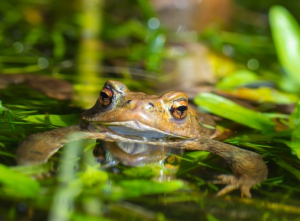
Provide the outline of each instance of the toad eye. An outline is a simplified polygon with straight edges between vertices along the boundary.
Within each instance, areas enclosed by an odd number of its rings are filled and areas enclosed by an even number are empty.
[[[99,100],[100,104],[104,106],[107,106],[111,104],[112,102],[113,95],[113,91],[109,88],[105,87],[104,86],[100,93]]]
[[[178,101],[174,102],[174,103],[171,108],[170,111],[173,117],[177,119],[182,119],[186,117],[187,115],[187,113],[188,105],[186,100],[180,100],[182,101]]]

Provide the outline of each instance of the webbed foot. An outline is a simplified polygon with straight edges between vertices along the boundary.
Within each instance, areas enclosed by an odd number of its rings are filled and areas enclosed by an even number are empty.
[[[192,142],[187,142],[182,145],[183,149],[196,150],[204,150],[220,156],[228,163],[232,170],[233,174],[231,175],[220,175],[215,178],[218,178],[211,183],[218,184],[223,184],[228,185],[218,192],[218,196],[221,196],[232,191],[236,189],[240,189],[242,197],[251,197],[250,190],[253,186],[261,182],[267,178],[268,171],[267,167],[262,158],[259,154],[246,150],[224,143],[219,142],[214,140],[206,139],[200,139],[198,143],[196,141]]]
[[[250,198],[251,196],[250,189],[255,185],[261,182],[266,179],[268,173],[268,169],[261,156],[255,153],[246,150],[238,149],[235,153],[235,158],[226,158],[229,159],[231,165],[230,165],[233,171],[233,175],[226,174],[215,176],[215,180],[211,183],[218,184],[225,184],[226,186],[218,192],[218,196],[224,195],[236,189],[240,189],[242,197],[246,197]]]
[[[239,178],[233,175],[227,175],[223,174],[223,175],[214,176],[216,180],[211,181],[211,183],[216,184],[228,184],[216,194],[218,195],[216,196],[221,196],[226,194],[234,190],[239,189],[240,189],[242,198],[243,197],[246,197],[251,198],[251,195],[250,190],[253,185],[255,185],[252,180],[246,177],[241,177]]]

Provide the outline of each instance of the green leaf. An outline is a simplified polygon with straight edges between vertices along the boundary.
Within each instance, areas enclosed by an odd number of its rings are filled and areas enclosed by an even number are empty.
[[[132,167],[128,168],[123,171],[124,174],[129,177],[140,178],[151,178],[154,174],[153,169],[149,166],[143,166],[141,167]]]
[[[0,155],[6,156],[14,158],[16,156],[14,154],[8,153],[4,151],[0,151]],[[1,144],[0,142],[0,146],[3,146],[2,142]]]
[[[298,87],[296,89],[295,85],[300,85],[300,67],[299,63],[300,57],[300,29],[298,24],[294,17],[282,6],[273,6],[270,11],[270,22],[272,34],[274,41],[277,53],[279,59],[281,64],[286,71],[289,77],[288,82],[289,82],[288,87],[290,88],[294,85],[295,89],[299,90]]]
[[[146,69],[152,71],[156,71],[160,69],[163,52],[166,40],[166,36],[158,31],[156,32],[158,33],[154,33],[152,37],[149,37],[148,44],[148,51],[146,57]]]
[[[282,92],[273,88],[264,87],[254,88],[242,87],[238,87],[240,88],[230,89],[225,89],[217,90],[217,93],[226,96],[226,95],[231,96],[236,98],[250,100],[259,103],[269,102],[277,104],[290,104],[294,103],[298,100],[298,96],[294,94]]]
[[[290,124],[295,127],[299,125],[300,125],[300,101],[298,101],[294,110],[292,114],[290,115],[289,120]]]
[[[72,125],[78,124],[79,119],[79,115],[77,114],[73,114],[69,115],[31,115],[22,119],[31,122],[45,124],[50,124],[52,125],[64,127]]]
[[[220,116],[234,121],[244,125],[258,130],[265,131],[273,131],[275,126],[274,122],[266,116],[261,113],[256,112],[243,107],[237,104],[232,101],[220,96],[210,93],[201,93],[195,97],[194,101],[198,106],[200,108]]]
[[[45,163],[36,165],[32,165],[20,166],[12,167],[11,170],[27,175],[45,174],[51,171],[53,167],[53,162],[49,162]]]
[[[144,40],[147,36],[147,30],[145,26],[139,21],[135,19],[133,19],[125,23],[120,26],[114,26],[110,28],[107,28],[104,33],[108,39],[117,39],[129,36],[133,36],[139,39]]]
[[[81,182],[87,186],[91,186],[99,184],[103,184],[108,178],[108,174],[104,171],[98,169],[100,168],[96,168],[88,165],[86,171],[82,173],[79,174],[79,176],[81,180]]]
[[[129,196],[134,197],[146,194],[150,194],[165,193],[170,192],[183,188],[184,184],[182,181],[178,180],[173,180],[169,182],[165,182],[161,183],[153,181],[141,180],[130,180],[128,181],[122,181],[118,183],[120,186],[124,188],[127,194],[125,195]]]
[[[0,192],[5,194],[6,195],[17,197],[28,197],[32,198],[36,197],[39,193],[40,189],[39,183],[35,180],[33,180],[29,177],[19,173],[1,164],[0,165],[0,183],[1,185]]]
[[[289,164],[284,161],[280,158],[277,157],[276,159],[276,163],[280,165],[280,166],[284,168],[291,173],[299,180],[300,180],[300,171],[293,167]]]
[[[295,108],[294,112],[290,115],[289,121],[291,125],[292,129],[293,128],[291,136],[291,142],[287,141],[286,143],[297,156],[300,159],[300,121],[300,101],[298,101]]]
[[[146,178],[157,177],[161,175],[163,171],[164,175],[166,175],[170,173],[166,168],[158,164],[151,164],[147,165],[127,168],[123,170],[123,174],[124,174],[129,177],[134,178]]]
[[[292,153],[297,155],[298,159],[300,159],[300,146],[299,137],[292,137],[292,141],[287,141],[282,139],[278,141],[280,141],[288,146],[292,151]],[[299,129],[298,127],[297,132],[299,135]]]
[[[217,88],[224,89],[228,89],[254,82],[258,81],[258,77],[257,77],[256,73],[253,72],[249,70],[239,70],[237,71],[231,75],[227,76],[220,81],[216,86]]]
[[[111,219],[105,218],[101,216],[97,215],[98,216],[93,216],[89,214],[85,214],[81,213],[75,211],[75,212],[71,214],[72,218],[71,220],[76,221],[84,221],[82,220],[87,221],[114,221]]]
[[[177,172],[176,171],[176,175],[181,175],[185,174],[189,171],[200,166],[202,167],[206,167],[211,168],[218,171],[225,173],[229,172],[228,171],[222,167],[214,164],[214,163],[209,160],[207,160],[211,153],[210,152],[202,151],[194,151],[192,152],[187,152],[181,157],[181,161],[180,166]]]
[[[4,110],[1,99],[0,101],[0,116],[1,116]]]
[[[61,31],[57,29],[55,29],[52,33],[52,38],[54,45],[53,54],[55,59],[60,59],[64,56],[66,49],[66,43],[65,43],[63,35]]]
[[[140,6],[143,13],[141,14],[143,15],[148,19],[149,19],[155,16],[155,13],[152,5],[149,3],[152,3],[148,1],[138,0],[137,1]]]
[[[219,219],[215,218],[213,215],[209,214],[206,215],[207,221],[219,221]]]

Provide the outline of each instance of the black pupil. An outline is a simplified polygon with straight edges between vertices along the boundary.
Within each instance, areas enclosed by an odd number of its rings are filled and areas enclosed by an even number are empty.
[[[100,94],[102,98],[102,99],[106,99],[110,97],[104,92],[101,92]]]
[[[180,106],[176,108],[178,109],[177,110],[181,112],[182,113],[187,110],[187,107],[185,106]]]

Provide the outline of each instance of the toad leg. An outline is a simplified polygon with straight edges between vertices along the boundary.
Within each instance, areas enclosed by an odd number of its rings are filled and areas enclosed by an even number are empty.
[[[80,128],[78,124],[74,126],[60,128],[49,131],[43,133],[39,133],[28,136],[20,145],[17,150],[16,155],[16,160],[19,165],[30,165],[39,164],[47,162],[49,158],[68,142],[71,142],[76,140],[83,139],[93,138],[94,134]],[[77,136],[72,136],[75,132]]]
[[[218,196],[223,195],[235,189],[240,189],[241,195],[247,197],[251,197],[250,190],[253,186],[261,182],[266,179],[268,172],[267,167],[262,158],[259,154],[232,146],[221,142],[209,139],[199,139],[199,142],[197,144],[196,140],[190,142],[188,141],[181,146],[182,149],[195,150],[202,150],[207,151],[220,156],[226,160],[229,164],[233,172],[233,175],[220,175],[216,177],[219,180],[213,181],[213,183],[224,184],[228,184],[223,189],[218,192]]]
[[[27,138],[22,142],[17,151],[17,161],[19,165],[34,164],[39,164],[45,162],[66,143],[72,141],[80,139],[97,139],[104,140],[108,142],[119,142],[140,143],[144,143],[180,149],[195,150],[200,150],[207,151],[222,157],[229,163],[233,171],[233,175],[222,175],[218,177],[219,179],[218,183],[227,184],[225,188],[218,193],[218,195],[223,195],[235,189],[240,189],[242,196],[251,197],[250,190],[253,186],[265,180],[267,176],[268,170],[261,156],[253,152],[241,149],[234,146],[230,145],[206,138],[202,138],[190,140],[185,140],[168,142],[156,141],[146,141],[143,139],[138,139],[135,137],[124,137],[120,135],[102,131],[90,131],[81,129],[79,125],[75,125],[46,132],[32,135]],[[70,135],[75,132],[79,132],[77,137],[75,137]],[[72,140],[68,139],[71,136]]]

